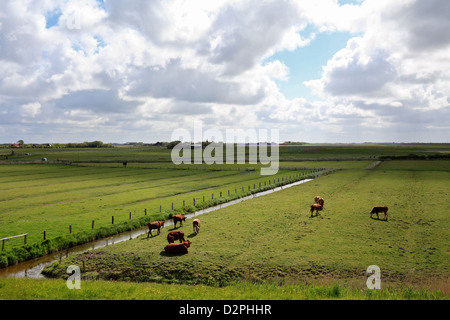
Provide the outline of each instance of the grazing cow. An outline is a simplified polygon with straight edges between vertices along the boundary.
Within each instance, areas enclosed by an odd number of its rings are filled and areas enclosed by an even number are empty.
[[[194,219],[193,224],[193,230],[195,233],[199,233],[200,229],[200,226],[201,224],[199,219]]]
[[[174,227],[176,228],[177,221],[178,222],[180,222],[180,226],[182,227],[182,221],[185,221],[186,219],[187,218],[183,215],[179,214],[173,216]]]
[[[169,243],[174,243],[175,240],[179,240],[180,242],[181,243],[185,241],[184,234],[184,232],[182,231],[172,231],[174,232],[169,232],[167,236],[167,239]]]
[[[148,225],[149,231],[147,236],[147,240],[151,234],[152,238],[153,236],[152,231],[153,229],[157,229],[158,231],[158,236],[160,233],[160,228],[164,226],[164,221],[157,221],[153,222],[150,222]]]
[[[167,245],[164,249],[166,253],[175,254],[181,254],[188,253],[188,248],[190,247],[191,241],[187,240],[182,243],[172,243]]]
[[[322,197],[318,196],[317,195],[314,199],[315,203],[318,204],[320,204],[323,208],[324,204],[324,199]]]
[[[311,216],[312,217],[313,215],[313,213],[315,210],[317,215],[319,210],[320,212],[323,208],[323,206],[319,204],[312,204],[310,208]]]
[[[374,206],[370,212],[370,216],[372,219],[372,215],[375,214],[377,215],[377,219],[379,219],[379,215],[378,214],[382,212],[384,213],[384,217],[386,221],[388,217],[387,210],[388,212],[388,207],[386,206],[375,206],[375,208]]]

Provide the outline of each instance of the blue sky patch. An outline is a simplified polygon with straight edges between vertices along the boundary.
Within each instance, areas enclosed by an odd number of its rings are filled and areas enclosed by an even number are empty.
[[[347,41],[357,35],[355,35],[345,32],[327,32],[316,34],[315,39],[311,40],[310,44],[304,47],[300,47],[293,51],[286,50],[277,53],[266,60],[271,61],[278,60],[285,64],[289,69],[288,81],[276,80],[279,89],[288,99],[292,99],[301,97],[309,100],[318,98],[311,95],[310,89],[303,85],[303,81],[319,79],[322,75],[322,67],[326,65],[328,60],[330,60],[336,52],[346,47]]]
[[[59,19],[62,14],[62,13],[57,7],[57,9],[47,12],[45,16],[46,20],[46,28],[48,29],[54,26],[58,25]]]

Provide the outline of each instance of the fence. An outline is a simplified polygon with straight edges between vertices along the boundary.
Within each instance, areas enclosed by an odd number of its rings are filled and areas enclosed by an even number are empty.
[[[262,184],[262,182],[259,182],[259,187],[254,182],[253,187],[253,191],[264,186],[269,186],[273,183],[274,184],[281,183],[283,184],[292,182],[292,180],[296,180],[303,177],[308,175],[316,177],[323,172],[328,172],[324,168],[320,168],[301,174],[298,173],[284,177],[279,178],[275,179],[270,179]],[[5,240],[21,237],[24,237],[24,245],[28,244],[27,243],[27,234],[23,234],[14,236],[1,239],[2,241],[2,251],[4,250],[5,244]],[[47,232],[45,229],[43,232],[43,239],[46,240],[47,236]],[[115,223],[115,217],[111,215],[111,224],[114,225]],[[95,220],[91,220],[91,227],[93,231],[95,224]],[[132,214],[130,211],[127,219],[132,220]],[[72,225],[69,225],[69,233],[72,234]],[[171,204],[171,210],[174,210],[174,201]],[[194,207],[196,204],[196,199],[192,198]],[[227,191],[228,196],[232,195],[231,194],[229,188]],[[183,200],[183,209],[186,205],[185,199]],[[147,216],[147,208],[145,208],[144,211],[145,216]],[[162,204],[159,207],[159,212],[162,212]],[[242,192],[244,192],[246,188],[242,185]],[[235,188],[234,192],[237,194],[239,189]],[[214,199],[214,193],[211,193],[211,199]],[[203,194],[202,199],[205,203],[205,197]],[[247,185],[249,191],[251,190],[251,186]],[[219,194],[222,199],[222,191]]]
[[[27,237],[28,233],[24,234],[8,237],[0,239],[2,242],[2,251],[4,250],[5,244],[5,240],[7,240],[15,238],[24,237],[24,246],[27,242]]]

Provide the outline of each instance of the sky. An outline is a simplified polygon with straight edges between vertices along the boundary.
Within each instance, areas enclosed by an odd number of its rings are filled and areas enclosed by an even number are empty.
[[[27,143],[62,143],[100,140],[109,143],[170,141],[174,131],[181,128],[193,132],[195,123],[201,123],[204,130],[248,129],[278,130],[280,141],[298,141],[315,143],[390,142],[450,142],[450,0],[356,0],[352,1],[322,0],[307,1],[303,0],[163,0],[0,0],[0,143],[12,143],[22,139]]]

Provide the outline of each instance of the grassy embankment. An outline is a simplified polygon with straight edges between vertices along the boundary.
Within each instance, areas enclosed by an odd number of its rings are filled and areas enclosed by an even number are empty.
[[[68,289],[65,281],[58,279],[42,280],[26,279],[0,279],[0,299],[9,300],[319,300],[330,299],[361,300],[408,300],[412,299],[429,300],[443,300],[449,297],[437,291],[417,290],[410,288],[401,291],[385,289],[379,290],[361,290],[335,285],[331,286],[301,285],[294,285],[282,286],[264,283],[260,284],[239,282],[225,287],[215,287],[204,285],[185,285],[181,284],[139,283],[112,281],[82,281],[80,290]]]

